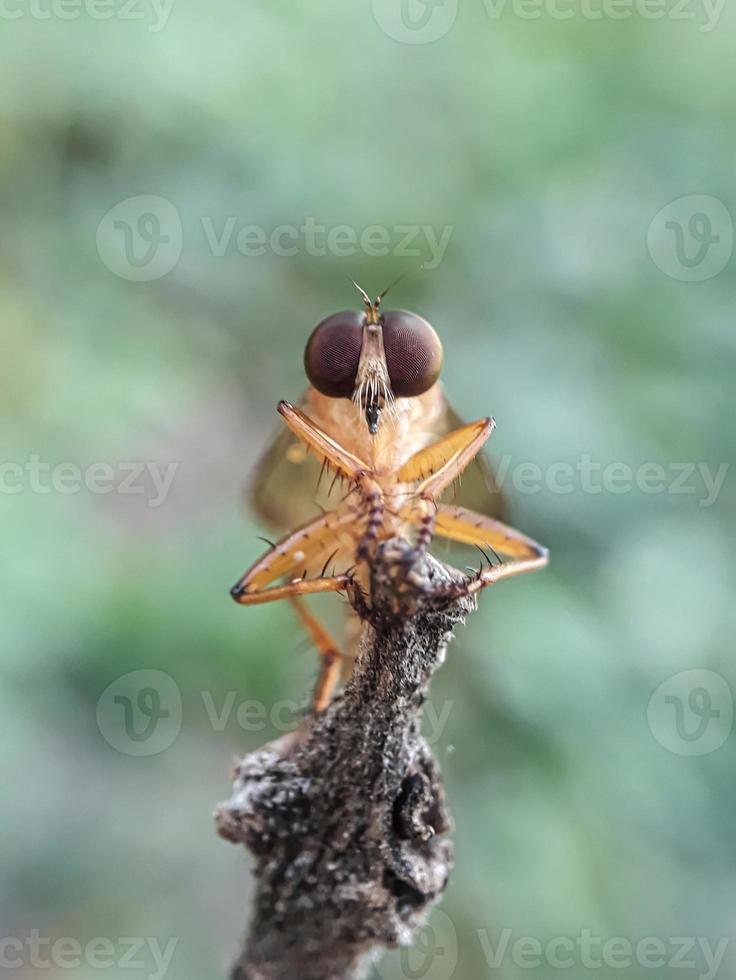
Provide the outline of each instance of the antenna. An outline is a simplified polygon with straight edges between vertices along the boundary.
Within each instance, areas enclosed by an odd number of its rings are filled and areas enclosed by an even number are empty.
[[[372,309],[373,305],[367,293],[362,288],[359,284],[352,279],[350,279],[351,283],[353,284],[360,294],[362,298],[364,303],[368,309]]]
[[[401,281],[408,274],[405,272],[398,277],[387,287],[378,295],[375,301],[375,307],[378,307],[383,299],[389,291]]]

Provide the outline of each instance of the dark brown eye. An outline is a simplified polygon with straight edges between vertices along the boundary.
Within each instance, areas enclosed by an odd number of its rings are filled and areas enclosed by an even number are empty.
[[[306,374],[312,386],[321,393],[330,397],[350,397],[353,393],[362,345],[362,328],[365,318],[365,314],[355,311],[346,311],[331,315],[319,323],[310,336],[305,349],[304,362]]]
[[[428,390],[438,379],[442,363],[442,346],[438,336],[430,324],[418,315],[407,311],[387,311],[382,316],[384,349],[392,390],[397,397],[414,397]]]

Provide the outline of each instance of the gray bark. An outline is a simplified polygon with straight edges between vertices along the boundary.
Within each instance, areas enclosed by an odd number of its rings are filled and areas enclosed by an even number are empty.
[[[459,574],[426,555],[416,559],[407,543],[396,539],[382,545],[373,564],[369,608],[353,597],[367,622],[353,678],[323,714],[305,721],[298,731],[244,757],[237,768],[233,796],[217,810],[218,832],[225,838],[245,845],[254,855],[257,888],[249,935],[232,972],[232,980],[354,980],[365,975],[382,948],[410,943],[445,888],[452,866],[451,824],[438,766],[420,732],[421,713],[431,675],[442,662],[453,629],[474,607],[476,601],[461,595]]]

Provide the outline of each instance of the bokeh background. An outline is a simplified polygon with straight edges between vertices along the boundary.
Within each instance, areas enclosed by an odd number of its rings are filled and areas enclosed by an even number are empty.
[[[14,976],[159,977],[148,940],[177,944],[165,975],[178,980],[223,976],[242,934],[250,889],[248,858],[215,836],[211,810],[228,795],[232,759],[294,724],[316,668],[288,606],[235,607],[227,589],[261,550],[264,529],[243,504],[243,479],[277,428],[276,401],[301,394],[303,341],[319,318],[357,303],[348,275],[374,293],[405,271],[392,301],[429,317],[445,340],[447,389],[463,417],[496,416],[490,455],[504,465],[515,524],[551,548],[550,569],[490,590],[435,681],[428,730],[442,762],[456,823],[457,866],[445,899],[415,951],[388,955],[373,977],[404,978],[733,976],[736,849],[734,838],[734,481],[724,470],[734,451],[733,184],[735,11],[702,5],[544,7],[476,0],[425,7],[417,0],[303,5],[173,0],[172,5],[7,0],[0,14],[0,282],[2,449],[2,819],[0,927],[6,971]],[[563,966],[513,945],[525,937],[541,944],[558,937]],[[646,956],[617,948],[601,964],[603,940],[655,940]],[[73,940],[64,954],[28,951],[33,929],[40,938]],[[147,940],[135,967],[124,962],[124,937]],[[673,936],[700,940],[678,966]],[[594,940],[592,966],[580,949],[585,929]],[[75,961],[73,944],[105,941]],[[702,950],[726,950],[717,970]],[[325,228],[312,242],[300,229],[309,223]],[[703,473],[722,474],[711,493]]]

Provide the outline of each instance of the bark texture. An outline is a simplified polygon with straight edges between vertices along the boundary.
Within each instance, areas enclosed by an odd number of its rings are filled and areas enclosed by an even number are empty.
[[[230,841],[243,844],[254,854],[258,884],[248,938],[232,972],[232,980],[351,980],[365,975],[380,949],[410,942],[446,886],[452,866],[451,824],[438,766],[420,732],[421,713],[431,675],[442,662],[453,628],[474,608],[475,600],[457,594],[460,575],[425,554],[417,558],[407,543],[395,538],[380,547],[373,565],[369,604],[354,600],[366,621],[360,654],[350,683],[321,716],[308,719],[298,731],[245,756],[237,768],[232,798],[217,809],[218,832]]]

